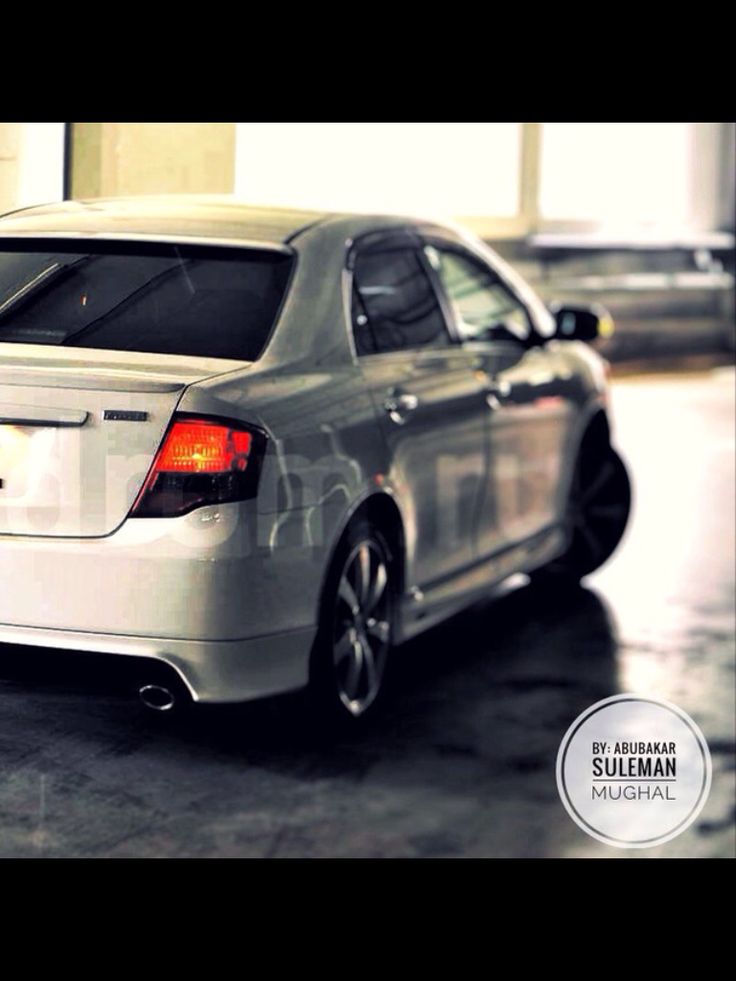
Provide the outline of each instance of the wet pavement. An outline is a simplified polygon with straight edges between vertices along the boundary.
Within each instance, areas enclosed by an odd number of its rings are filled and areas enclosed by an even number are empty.
[[[734,371],[722,369],[696,375],[636,377],[615,382],[613,398],[617,440],[635,475],[634,516],[624,544],[609,563],[563,602],[523,584],[414,641],[399,652],[384,712],[358,735],[328,745],[310,736],[289,716],[290,700],[275,700],[235,711],[203,712],[191,719],[161,722],[112,689],[89,692],[75,680],[34,676],[5,650],[0,662],[0,780],[0,857],[82,856],[513,857],[734,857],[736,774],[734,767]],[[674,702],[695,718],[709,742],[714,768],[711,796],[696,823],[673,841],[649,850],[625,851],[597,843],[571,822],[557,795],[554,770],[559,741],[574,718],[592,702],[623,691],[651,694]]]

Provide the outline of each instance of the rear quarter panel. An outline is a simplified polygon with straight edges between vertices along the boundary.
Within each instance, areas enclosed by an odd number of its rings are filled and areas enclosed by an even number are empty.
[[[184,411],[211,414],[246,421],[261,427],[269,435],[255,508],[255,530],[249,536],[265,569],[291,566],[300,573],[290,579],[289,591],[277,590],[284,601],[299,609],[297,617],[307,624],[316,618],[323,582],[332,552],[351,515],[360,502],[381,488],[381,475],[386,472],[385,450],[375,418],[373,403],[358,368],[351,365],[329,371],[252,370],[201,390],[195,387],[186,392],[180,407]]]

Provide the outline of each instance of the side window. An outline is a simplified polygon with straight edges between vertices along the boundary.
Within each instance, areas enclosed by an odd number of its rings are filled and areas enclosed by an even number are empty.
[[[437,271],[453,307],[458,331],[462,340],[528,339],[531,331],[528,315],[524,306],[497,276],[489,269],[471,257],[456,251],[433,246],[426,246],[425,251],[430,262]]]
[[[357,354],[382,353],[422,347],[440,347],[449,344],[449,337],[436,294],[426,273],[418,252],[410,248],[401,248],[378,252],[365,253],[357,257],[354,270],[353,309],[353,325]]]

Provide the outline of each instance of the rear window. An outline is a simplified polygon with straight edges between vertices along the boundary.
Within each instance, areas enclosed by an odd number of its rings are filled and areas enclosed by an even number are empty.
[[[266,345],[283,299],[294,258],[276,251],[163,244],[15,241],[4,240],[0,242],[0,344],[9,342],[248,360],[257,360]]]

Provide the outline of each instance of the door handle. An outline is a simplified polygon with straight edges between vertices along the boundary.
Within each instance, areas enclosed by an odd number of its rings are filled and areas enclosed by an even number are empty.
[[[489,407],[493,410],[501,408],[504,403],[504,399],[508,398],[511,392],[511,387],[508,382],[502,381],[489,384],[486,389],[486,401]]]
[[[419,400],[416,395],[405,393],[390,394],[384,401],[383,406],[388,413],[391,420],[398,425],[403,425],[406,421],[406,416],[417,408],[419,404]]]

